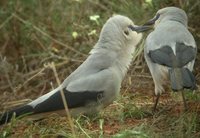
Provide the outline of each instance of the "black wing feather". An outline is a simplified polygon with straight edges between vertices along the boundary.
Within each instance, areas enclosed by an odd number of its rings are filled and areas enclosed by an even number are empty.
[[[164,47],[154,50],[150,50],[149,52],[149,56],[154,63],[158,63],[158,64],[167,66],[172,67],[176,58],[171,48],[172,47],[166,46],[162,46]]]
[[[68,104],[68,108],[73,108],[80,107],[86,105],[89,101],[97,102],[100,97],[102,97],[103,92],[102,91],[98,92],[85,91],[83,92],[71,92],[64,89],[63,89],[67,104]],[[64,109],[64,106],[60,91],[57,92],[41,103],[35,106],[34,111],[34,113],[40,113],[53,111],[58,110]]]
[[[196,48],[191,47],[193,46],[188,46],[183,43],[177,43],[176,46],[176,56],[178,60],[177,60],[179,67],[183,67],[184,66],[191,61],[195,59],[196,55]]]

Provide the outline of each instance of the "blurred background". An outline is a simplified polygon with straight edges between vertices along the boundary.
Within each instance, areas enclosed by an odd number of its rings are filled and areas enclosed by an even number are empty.
[[[0,3],[0,111],[3,111],[14,106],[27,102],[48,92],[57,86],[56,79],[52,70],[46,66],[49,62],[54,62],[58,73],[59,79],[62,81],[87,58],[88,53],[97,41],[101,28],[108,18],[115,14],[121,14],[127,16],[133,20],[136,24],[141,25],[154,16],[158,9],[168,6],[176,6],[185,10],[189,19],[189,29],[195,38],[198,48],[198,55],[196,61],[194,72],[197,80],[198,85],[200,81],[200,57],[199,53],[200,35],[200,1],[196,0],[1,0]],[[152,96],[154,91],[154,85],[143,57],[143,42],[138,49],[137,56],[132,63],[131,67],[126,78],[123,83],[122,91],[122,95],[126,95],[126,93],[143,93]],[[143,35],[146,37],[147,33]]]

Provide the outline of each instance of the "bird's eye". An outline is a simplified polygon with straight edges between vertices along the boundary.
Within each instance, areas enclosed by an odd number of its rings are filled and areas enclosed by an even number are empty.
[[[125,35],[129,35],[129,31],[127,30],[125,30],[124,33]]]

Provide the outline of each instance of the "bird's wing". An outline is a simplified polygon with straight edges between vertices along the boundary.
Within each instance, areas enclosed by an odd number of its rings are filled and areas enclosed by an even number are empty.
[[[153,62],[161,65],[170,66],[168,67],[172,66],[172,64],[175,58],[175,54],[174,56],[172,49],[168,46],[164,46],[160,48],[155,50],[150,50],[148,54],[150,58],[152,61]]]
[[[69,108],[83,107],[91,102],[97,102],[104,96],[104,92],[110,84],[109,84],[112,80],[112,72],[108,69],[104,69],[106,70],[99,71],[98,73],[92,74],[86,77],[78,79],[72,82],[66,87],[62,87],[65,97],[67,103]],[[29,104],[30,105],[34,106],[33,113],[37,113],[48,112],[57,110],[64,109],[64,106],[60,91],[60,89],[57,89],[57,91],[55,91],[45,97],[45,94],[43,97],[43,101],[40,97],[40,100],[36,101]]]
[[[196,48],[192,46],[187,45],[183,43],[176,43],[176,52],[177,62],[179,67],[183,67],[184,66],[195,59],[196,57],[197,52],[197,48]]]
[[[113,79],[112,71],[108,69],[103,69],[101,70],[100,70],[96,73],[88,75],[88,76],[77,79],[69,83],[66,89],[69,91],[75,92],[84,91],[100,91],[105,90],[106,86],[110,84],[106,84]]]
[[[182,67],[184,66],[195,59],[197,51],[195,41],[193,37],[189,31],[185,27],[177,23],[171,24],[167,22],[158,26],[153,32],[148,35],[146,42],[146,54],[148,54],[151,60],[155,63],[156,63],[170,67]]]
[[[150,50],[148,54],[149,54],[149,56],[154,63],[156,63],[170,67],[183,67],[189,63],[190,62],[194,60],[196,56],[196,48],[194,48],[183,43],[176,43],[175,50],[173,50],[171,46],[166,45],[161,47],[161,48],[154,50]]]

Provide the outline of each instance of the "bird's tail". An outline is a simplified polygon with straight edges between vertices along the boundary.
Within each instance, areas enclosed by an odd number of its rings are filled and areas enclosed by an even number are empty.
[[[10,122],[11,119],[14,114],[15,114],[15,117],[23,116],[23,115],[31,113],[30,114],[33,112],[33,107],[29,105],[24,105],[24,106],[11,110],[4,113],[1,115],[0,113],[0,125],[2,125],[6,123]]]
[[[196,89],[196,83],[195,78],[192,72],[187,68],[172,68],[170,69],[169,70],[169,76],[171,84],[172,89],[175,91],[181,90],[181,89],[185,88],[193,90]]]

